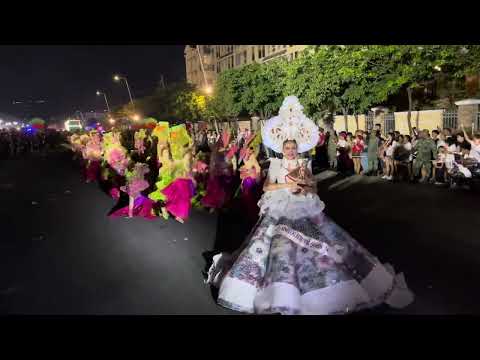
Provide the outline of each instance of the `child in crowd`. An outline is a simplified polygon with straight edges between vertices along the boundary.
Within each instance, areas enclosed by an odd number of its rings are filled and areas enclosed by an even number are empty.
[[[354,166],[355,175],[356,174],[360,174],[362,166],[361,165],[361,156],[365,146],[364,140],[362,135],[358,134],[353,141],[352,151],[352,155]]]
[[[384,147],[385,151],[385,170],[384,174],[386,174],[381,178],[389,181],[393,180],[394,170],[394,166],[393,153],[398,143],[395,139],[394,134],[395,133],[390,133],[388,136],[387,141]]]
[[[433,165],[433,173],[431,182],[436,184],[434,185],[440,185],[446,182],[447,171],[446,170],[446,160],[447,152],[445,147],[441,145],[438,149],[437,157],[436,159],[432,161]]]
[[[337,149],[338,143],[338,138],[333,132],[329,132],[328,139],[327,148],[328,146],[328,158],[329,164],[332,169],[336,169],[337,167],[337,159],[338,153]]]

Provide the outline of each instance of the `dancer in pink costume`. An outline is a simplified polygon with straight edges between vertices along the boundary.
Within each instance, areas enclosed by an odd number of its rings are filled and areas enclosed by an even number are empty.
[[[240,177],[241,181],[240,188],[241,192],[240,199],[240,203],[247,216],[249,225],[253,226],[258,219],[258,215],[259,209],[257,204],[260,199],[261,193],[260,184],[261,186],[261,168],[256,158],[259,150],[259,142],[261,142],[261,136],[250,135],[245,141],[244,146],[240,152],[240,157],[239,162],[244,164],[240,168]]]
[[[97,181],[99,179],[101,166],[102,152],[103,154],[102,145],[102,139],[100,134],[96,132],[90,133],[90,137],[85,147],[85,154],[87,162],[85,170],[86,183]]]
[[[149,183],[145,179],[145,175],[149,172],[148,165],[141,163],[136,163],[132,171],[127,170],[126,173],[127,185],[120,187],[121,190],[129,195],[129,203],[128,207],[124,207],[116,211],[109,216],[114,217],[126,217],[131,218],[135,216],[143,217],[149,219],[155,218],[152,212],[154,202],[141,194],[141,192],[145,190],[149,187]]]
[[[173,160],[174,181],[161,191],[164,194],[166,199],[164,208],[169,214],[173,215],[178,222],[183,223],[189,216],[192,204],[191,203],[195,193],[195,181],[192,172],[192,147],[185,147],[185,152],[181,160]]]
[[[228,131],[224,131],[221,137],[214,146],[211,154],[209,170],[210,170],[207,186],[206,195],[201,202],[204,207],[210,208],[210,212],[223,208],[230,199],[232,198],[234,190],[234,179],[236,170],[237,162],[235,153],[238,149],[235,144],[230,144],[230,134]]]

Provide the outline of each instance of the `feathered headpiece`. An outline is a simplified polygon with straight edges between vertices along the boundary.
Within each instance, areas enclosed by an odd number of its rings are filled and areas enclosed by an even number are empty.
[[[295,140],[298,147],[298,152],[302,153],[310,150],[315,147],[318,142],[319,136],[318,128],[315,123],[304,115],[303,111],[303,107],[296,96],[289,96],[284,99],[282,106],[279,111],[279,115],[268,120],[262,130],[262,137],[264,145],[270,148],[276,152],[281,153],[283,149],[283,143],[287,140]]]
[[[164,143],[168,142],[169,136],[169,123],[167,122],[158,122],[152,133],[152,136],[154,136],[158,138],[158,142],[160,143]]]

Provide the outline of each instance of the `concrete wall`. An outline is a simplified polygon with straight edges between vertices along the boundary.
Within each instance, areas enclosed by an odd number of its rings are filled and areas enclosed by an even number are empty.
[[[343,115],[337,115],[335,116],[334,125],[334,130],[338,132],[347,130],[345,126],[345,120]],[[357,129],[356,121],[354,116],[349,114],[348,119],[348,131],[354,133]],[[359,115],[358,117],[359,129],[364,130],[366,129],[366,119],[365,115]]]
[[[412,111],[411,118],[412,127],[416,127],[420,129],[427,129],[431,131],[438,127],[443,128],[443,110],[425,110],[423,111]],[[407,116],[408,112],[395,112],[395,130],[403,134],[408,134],[408,127]],[[345,125],[344,116],[340,115],[335,116],[334,128],[337,132],[346,130]],[[357,129],[354,116],[350,115],[348,117],[348,131],[354,133]],[[366,119],[364,115],[359,115],[359,128],[362,130],[366,130]],[[374,124],[378,123],[382,124],[382,128],[385,128],[383,114],[375,116]],[[417,117],[418,119],[418,126],[417,123]]]

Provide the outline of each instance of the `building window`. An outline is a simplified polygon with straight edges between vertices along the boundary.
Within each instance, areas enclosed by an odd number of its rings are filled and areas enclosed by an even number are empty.
[[[276,46],[274,45],[272,45],[271,48],[272,53],[274,53],[276,50]]]
[[[261,45],[258,50],[258,58],[260,59],[264,57],[265,57],[265,45]]]
[[[252,51],[251,56],[252,54],[251,59],[253,63],[255,60],[255,48],[253,47],[252,46],[251,51]]]
[[[235,54],[235,65],[238,66],[239,66],[241,62],[240,55],[241,54],[237,54],[236,56]]]
[[[246,49],[243,53],[243,62],[244,64],[247,63],[247,53]]]

